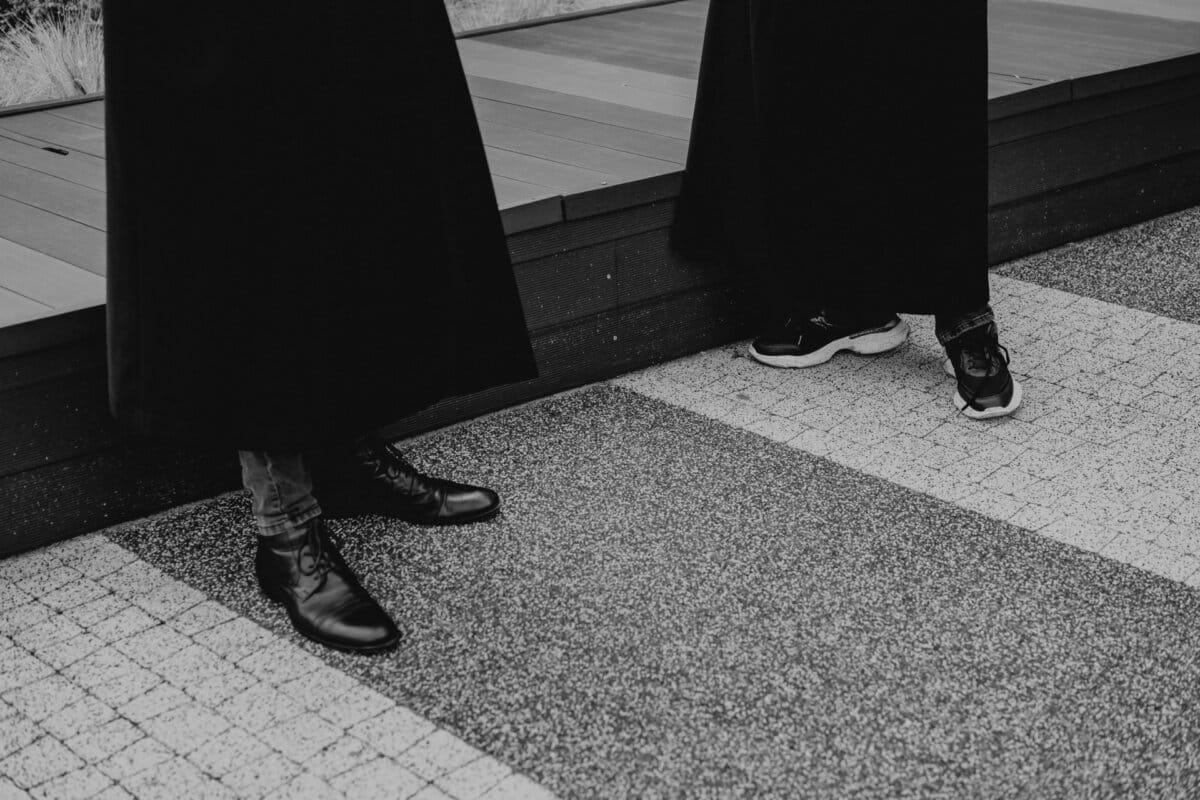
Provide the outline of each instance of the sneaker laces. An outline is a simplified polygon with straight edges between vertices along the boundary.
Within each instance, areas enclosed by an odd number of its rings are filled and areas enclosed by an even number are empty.
[[[964,347],[961,351],[967,370],[981,370],[986,377],[992,375],[992,365],[1002,363],[1006,368],[1010,363],[1010,354],[1006,347],[998,342],[989,338],[978,348]],[[982,407],[975,405],[978,394],[968,391],[964,395],[964,385],[959,381],[959,392],[966,404],[959,412],[960,415],[965,414],[967,407],[978,411],[985,411]]]

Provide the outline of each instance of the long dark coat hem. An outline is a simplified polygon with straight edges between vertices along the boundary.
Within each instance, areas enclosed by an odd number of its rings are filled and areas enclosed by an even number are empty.
[[[768,314],[831,306],[919,313],[972,310],[988,303],[987,238],[986,4],[979,2],[935,2],[919,4],[848,2],[814,5],[785,0],[710,3],[688,162],[671,239],[674,250],[693,260],[730,260],[760,294]]]

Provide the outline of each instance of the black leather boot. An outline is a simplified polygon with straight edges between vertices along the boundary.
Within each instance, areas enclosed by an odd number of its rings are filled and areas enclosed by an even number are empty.
[[[401,634],[386,612],[363,589],[340,555],[320,517],[315,517],[296,531],[270,536],[260,536],[255,566],[261,588],[268,597],[284,605],[295,628],[303,635],[321,644],[337,649],[356,652],[376,652],[392,648],[400,641]]]
[[[314,491],[325,515],[331,518],[373,513],[427,525],[451,525],[479,521],[495,515],[500,510],[500,497],[492,490],[427,476],[417,471],[394,447],[374,435],[363,440],[359,447],[336,453],[325,453],[313,459]]]

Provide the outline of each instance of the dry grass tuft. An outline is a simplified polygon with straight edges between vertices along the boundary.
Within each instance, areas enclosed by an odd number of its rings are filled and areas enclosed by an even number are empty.
[[[0,106],[56,99],[103,91],[103,34],[101,25],[77,15],[70,15],[59,21],[42,19],[17,28],[6,38],[0,40]]]

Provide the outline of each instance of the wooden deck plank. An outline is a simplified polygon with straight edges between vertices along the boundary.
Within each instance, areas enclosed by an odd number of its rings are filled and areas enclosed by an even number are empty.
[[[690,136],[691,122],[687,119],[619,104],[596,101],[563,92],[547,90],[481,76],[467,76],[474,96],[501,102],[513,104],[629,129],[674,138],[686,142]]]
[[[106,173],[104,159],[81,152],[74,152],[64,156],[45,150],[45,143],[8,131],[0,131],[0,160],[32,169],[103,192],[106,188]]]
[[[28,114],[0,117],[0,129],[18,133],[46,144],[103,158],[105,154],[105,135],[103,129],[41,111]]]
[[[481,123],[488,122],[536,131],[566,139],[597,145],[682,166],[686,162],[687,143],[681,140],[531,108],[477,97],[474,101],[477,116]]]
[[[654,96],[662,95],[694,101],[697,85],[696,80],[589,60],[499,45],[481,39],[460,41],[460,52],[464,58],[473,61],[492,62],[523,67],[541,73],[561,73],[577,78],[585,75],[589,81],[616,85],[624,89],[642,90]]]
[[[490,169],[493,175],[520,182],[544,187],[564,195],[603,187],[618,181],[616,176],[550,161],[507,150],[485,146],[485,151]]]
[[[698,75],[704,23],[666,14],[655,14],[657,7],[566,22],[537,29],[519,29],[485,37],[486,41],[526,50],[571,57],[695,80]]]
[[[462,59],[465,71],[469,76],[484,77],[573,96],[586,100],[603,102],[685,119],[690,118],[694,103],[692,97],[623,85],[613,78],[593,78],[586,72],[565,72],[550,66],[530,66],[526,63],[530,53],[509,48],[490,50],[486,55],[476,48],[464,48]]]
[[[96,229],[29,205],[0,196],[0,237],[33,250],[84,269],[98,275],[104,275],[106,271],[106,234]]]
[[[62,310],[103,303],[105,299],[106,282],[101,276],[6,239],[0,238],[0,287],[17,293],[40,303],[49,308]]]
[[[1200,4],[1193,0],[1054,0],[1056,4],[1117,12],[1134,13],[1144,16],[1194,22],[1200,22]]]
[[[0,161],[0,195],[8,197],[76,221],[100,230],[106,230],[106,197],[104,193],[51,175],[4,161]]]
[[[65,106],[49,109],[47,113],[77,122],[97,127],[103,129],[105,125],[105,110],[103,101],[99,100],[86,103]]]
[[[565,164],[625,179],[634,179],[678,171],[680,165],[632,154],[605,147],[553,136],[542,132],[488,122],[483,122],[480,126],[485,141],[489,146],[527,155],[548,161]]]
[[[1069,6],[1035,0],[993,0],[989,5],[989,72],[1057,80],[1113,71],[1195,52],[1200,48],[1200,24],[1169,20],[1141,15]]]
[[[0,328],[18,324],[42,317],[52,312],[50,307],[4,288],[0,288]]]
[[[92,99],[85,102],[79,102],[46,109],[48,113],[78,122],[104,129],[106,113],[104,100],[102,94],[96,99]]]
[[[561,194],[545,187],[527,183],[500,176],[493,175],[492,180],[498,203],[501,210],[501,218],[506,235],[558,223],[563,220],[563,210]]]
[[[988,78],[988,100],[1018,92],[1027,91],[1039,85],[1044,85],[1046,81],[1033,78],[1023,78],[1018,76],[1000,75],[989,73]]]

